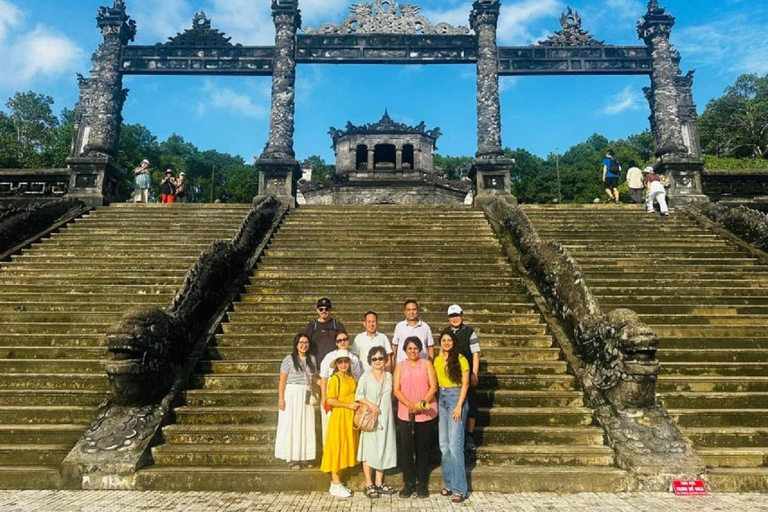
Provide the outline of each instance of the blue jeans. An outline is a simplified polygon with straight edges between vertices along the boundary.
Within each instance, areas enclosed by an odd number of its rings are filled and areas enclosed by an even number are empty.
[[[445,487],[451,491],[466,496],[468,491],[465,467],[464,448],[465,429],[468,410],[468,404],[466,398],[462,406],[462,416],[459,422],[454,421],[452,413],[458,402],[461,387],[441,388],[439,394],[438,409],[439,443],[442,456],[442,468]]]

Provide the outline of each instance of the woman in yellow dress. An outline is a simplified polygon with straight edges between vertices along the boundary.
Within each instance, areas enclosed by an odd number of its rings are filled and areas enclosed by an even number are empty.
[[[331,412],[327,428],[327,434],[321,466],[321,471],[331,473],[331,483],[329,492],[333,497],[348,498],[353,494],[342,482],[340,473],[343,469],[355,466],[357,462],[356,458],[358,447],[359,433],[354,428],[353,420],[355,411],[359,405],[355,400],[356,382],[350,370],[351,363],[348,350],[338,349],[330,365],[334,372],[328,380],[327,403],[331,408]]]

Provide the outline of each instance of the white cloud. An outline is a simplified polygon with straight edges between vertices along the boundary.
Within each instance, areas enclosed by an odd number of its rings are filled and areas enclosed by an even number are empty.
[[[20,25],[25,17],[23,12],[13,4],[5,0],[0,0],[0,42],[4,40],[6,35],[10,29]]]
[[[243,117],[247,117],[263,119],[268,118],[270,109],[268,100],[265,101],[265,92],[263,88],[256,88],[255,95],[225,87],[220,87],[216,85],[210,80],[206,80],[204,84],[203,90],[207,97],[207,103],[198,103],[196,106],[196,114],[201,118],[206,112],[208,107],[212,107],[216,109],[233,112]]]
[[[759,22],[760,14],[755,12],[753,16],[737,14],[703,25],[684,27],[673,33],[673,41],[685,60],[701,67],[714,66],[734,73],[768,73],[768,40],[765,36],[764,28]]]
[[[0,75],[0,87],[17,88],[26,87],[36,81],[69,73],[78,66],[84,54],[83,50],[70,39],[61,33],[42,25],[37,26],[31,30],[24,31],[24,24],[27,14],[14,4],[6,0],[0,0],[0,52],[0,62],[6,72]]]
[[[128,7],[128,13],[137,22],[137,40],[141,44],[164,43],[167,39],[191,27],[194,11],[186,0],[164,0],[160,3],[156,0],[133,0]]]
[[[472,3],[467,3],[465,4],[451,9],[439,10],[426,9],[421,12],[428,20],[434,24],[444,22],[456,26],[460,26],[469,27],[469,18],[472,8]]]
[[[625,19],[637,19],[643,15],[646,11],[646,8],[640,0],[607,0],[603,11],[608,14],[614,19],[618,18]]]
[[[503,93],[514,88],[517,84],[519,80],[519,77],[513,76],[503,76],[499,78],[499,92]]]
[[[498,25],[498,39],[501,44],[522,45],[534,44],[539,40],[530,33],[529,25],[544,17],[559,17],[562,6],[558,0],[526,0],[519,3],[503,6],[501,12]]]
[[[634,86],[627,86],[609,99],[606,105],[601,111],[604,115],[614,116],[629,110],[640,110],[642,107],[643,97],[640,91],[636,90]]]

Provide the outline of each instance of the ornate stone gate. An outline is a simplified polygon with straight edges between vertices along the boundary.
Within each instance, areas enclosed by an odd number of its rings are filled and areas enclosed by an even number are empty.
[[[638,23],[638,35],[646,45],[638,46],[606,45],[581,28],[580,15],[569,8],[560,21],[562,29],[535,46],[505,47],[497,46],[497,27],[501,6],[500,0],[476,0],[469,15],[470,28],[430,23],[416,7],[392,0],[381,0],[353,5],[350,16],[338,25],[326,24],[317,29],[305,28],[302,34],[299,0],[272,0],[272,13],[276,31],[274,47],[239,46],[213,27],[203,12],[196,16],[191,28],[161,44],[150,46],[131,45],[137,28],[127,14],[124,0],[114,0],[114,5],[100,9],[96,20],[105,40],[93,56],[93,69],[89,78],[80,77],[80,100],[76,108],[76,127],[69,163],[73,170],[71,189],[110,197],[119,172],[114,163],[127,90],[122,87],[122,75],[225,75],[272,76],[272,101],[268,147],[257,160],[260,194],[274,194],[293,201],[300,172],[294,149],[295,80],[298,63],[435,64],[475,64],[477,69],[477,109],[478,145],[473,167],[478,203],[498,195],[511,197],[510,169],[514,162],[503,157],[498,77],[529,75],[649,75],[650,87],[644,89],[651,108],[650,120],[656,147],[656,169],[670,176],[673,196],[682,202],[702,198],[701,177],[702,162],[692,94],[693,71],[683,76],[679,67],[680,56],[668,40],[676,19],[654,0],[649,2],[647,13]]]

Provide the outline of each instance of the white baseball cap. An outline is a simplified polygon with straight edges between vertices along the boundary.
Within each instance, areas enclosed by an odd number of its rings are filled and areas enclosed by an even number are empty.
[[[447,314],[449,316],[455,315],[459,315],[463,314],[463,311],[461,307],[457,304],[452,304],[452,305],[448,307]]]

